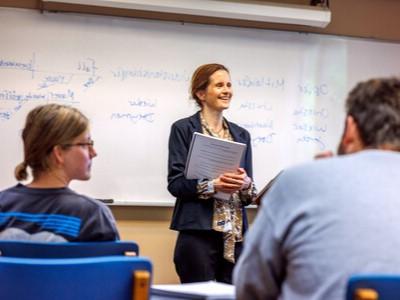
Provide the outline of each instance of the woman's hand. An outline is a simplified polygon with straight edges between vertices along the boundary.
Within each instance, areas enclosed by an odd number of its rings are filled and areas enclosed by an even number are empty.
[[[247,175],[246,171],[242,168],[238,168],[236,172],[233,172],[225,173],[214,179],[214,188],[217,192],[218,191],[231,194],[240,190],[248,188],[251,182],[251,180]]]
[[[314,159],[329,158],[334,156],[333,152],[329,150],[327,151],[321,152],[316,154],[314,157]]]

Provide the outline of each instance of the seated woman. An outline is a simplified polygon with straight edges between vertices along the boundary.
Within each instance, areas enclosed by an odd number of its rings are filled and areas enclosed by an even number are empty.
[[[33,177],[32,181],[25,185],[19,183],[15,186],[0,192],[0,239],[47,241],[110,241],[119,239],[119,235],[116,227],[114,218],[109,208],[99,201],[76,193],[68,187],[72,180],[88,180],[90,175],[92,159],[97,156],[90,134],[88,118],[75,108],[63,105],[53,104],[47,104],[35,108],[28,114],[22,136],[24,147],[24,160],[15,168],[15,177],[19,182],[28,179],[28,166]]]

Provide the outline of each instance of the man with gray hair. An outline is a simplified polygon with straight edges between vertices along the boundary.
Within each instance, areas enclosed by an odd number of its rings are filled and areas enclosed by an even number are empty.
[[[344,299],[347,280],[352,274],[371,273],[398,273],[400,269],[400,234],[400,200],[399,191],[400,167],[400,80],[396,78],[374,79],[359,83],[350,93],[346,102],[346,115],[345,126],[338,151],[339,156],[319,160],[285,170],[278,178],[262,201],[262,205],[252,226],[245,238],[244,250],[234,271],[234,281],[237,291],[237,299],[308,299]]]

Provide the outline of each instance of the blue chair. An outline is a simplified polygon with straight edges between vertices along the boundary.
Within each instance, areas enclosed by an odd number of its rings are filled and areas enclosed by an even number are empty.
[[[370,274],[366,274],[364,275],[355,275],[351,276],[348,282],[347,287],[346,296],[346,300],[371,300],[375,299],[384,300],[400,300],[400,275]]]
[[[30,258],[0,257],[0,298],[6,300],[55,300],[86,300],[90,299],[101,300],[147,300],[149,296],[149,289],[151,281],[152,267],[151,263],[147,258],[124,256],[103,256],[99,257],[73,258]]]
[[[27,258],[72,258],[87,257],[100,256],[121,255],[128,254],[132,256],[139,256],[139,247],[135,242],[129,241],[92,242],[69,242],[53,243],[41,242],[19,241],[4,241],[0,241],[0,256]]]

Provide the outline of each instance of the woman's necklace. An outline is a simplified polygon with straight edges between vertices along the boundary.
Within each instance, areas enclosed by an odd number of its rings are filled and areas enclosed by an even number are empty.
[[[224,130],[223,126],[217,131],[210,127],[208,127],[209,130],[212,135],[220,137],[221,136],[221,132]]]
[[[216,130],[209,125],[202,114],[200,114],[201,118],[201,121],[205,130],[207,131],[209,135],[220,138],[224,138],[225,134],[225,126],[223,121],[221,127],[219,130]]]

